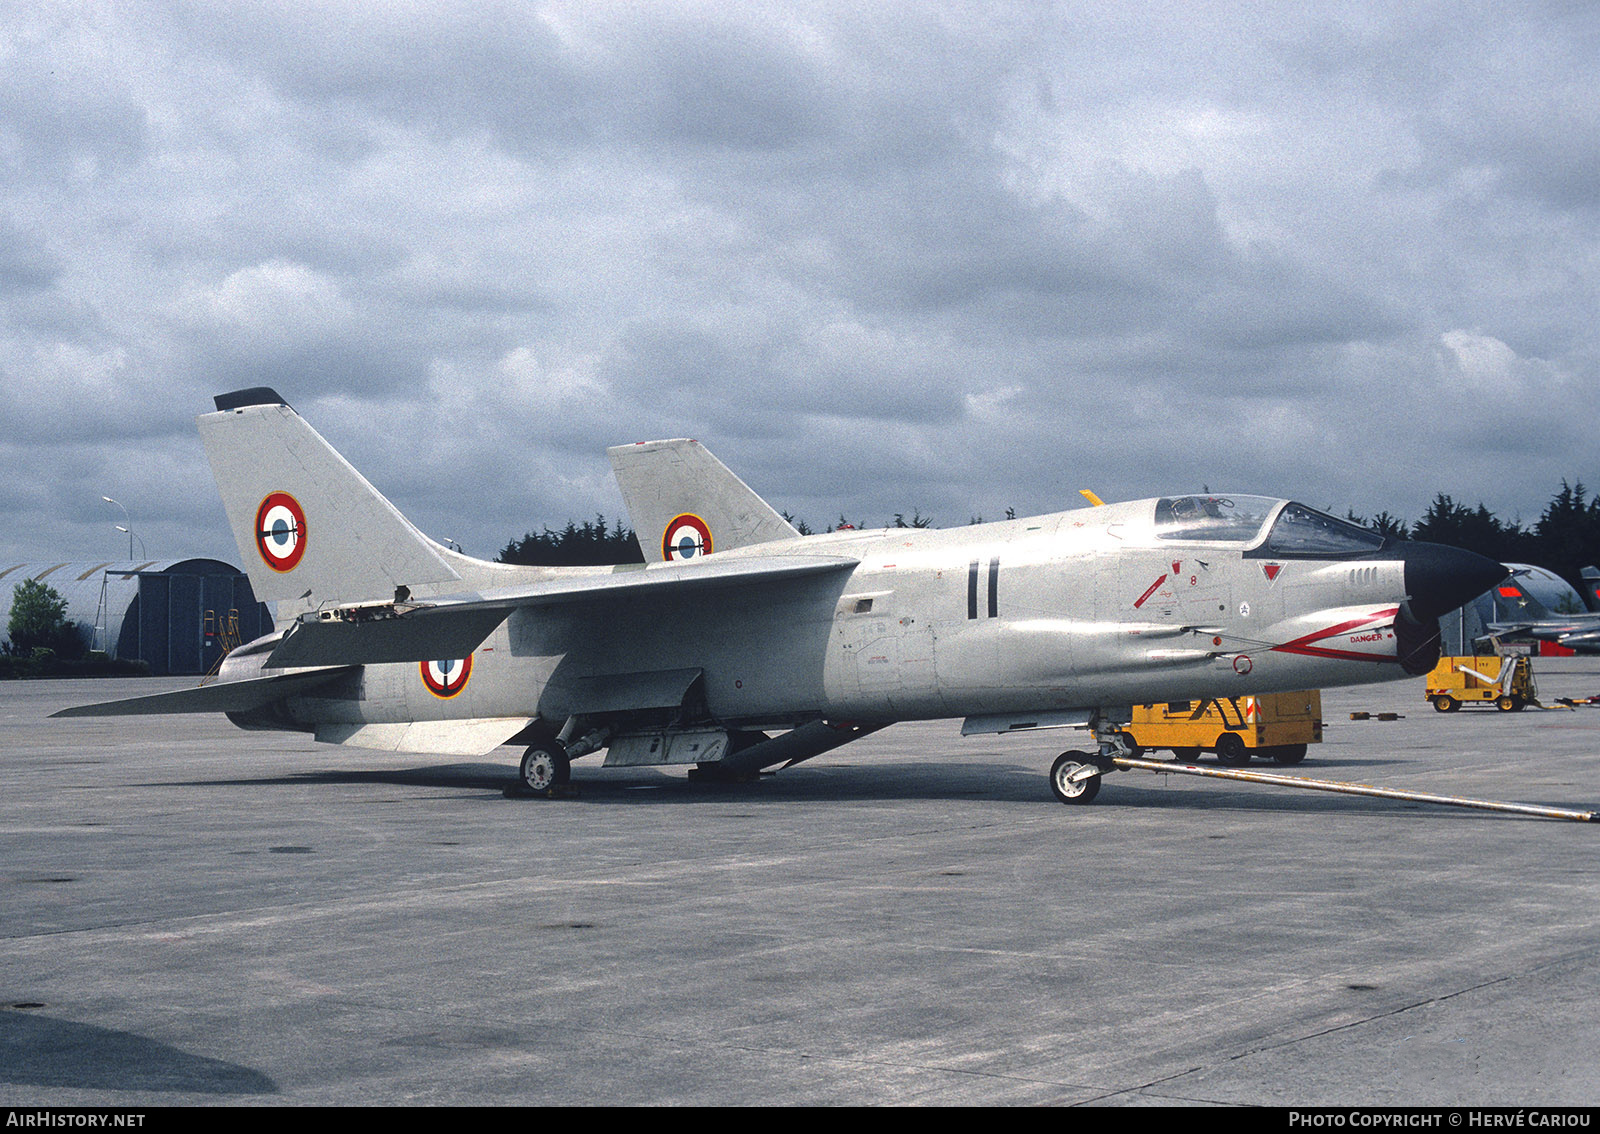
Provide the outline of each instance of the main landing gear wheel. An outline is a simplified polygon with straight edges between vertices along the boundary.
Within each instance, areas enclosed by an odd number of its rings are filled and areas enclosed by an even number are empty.
[[[1050,779],[1052,790],[1060,802],[1067,804],[1088,804],[1097,796],[1102,776],[1098,775],[1074,782],[1070,778],[1075,771],[1095,764],[1087,752],[1067,751],[1058,756],[1052,765]]]
[[[1432,697],[1432,705],[1438,713],[1446,713],[1453,712],[1459,709],[1461,703],[1446,694],[1440,694]]]
[[[1219,762],[1228,766],[1243,766],[1249,763],[1252,754],[1237,734],[1229,732],[1219,736],[1215,747]]]
[[[561,744],[554,740],[534,742],[526,751],[522,759],[520,770],[520,786],[524,791],[542,795],[546,795],[570,782],[570,760]]]

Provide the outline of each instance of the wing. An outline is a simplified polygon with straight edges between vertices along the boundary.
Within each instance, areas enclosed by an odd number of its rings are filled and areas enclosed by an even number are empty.
[[[608,573],[557,576],[530,585],[420,604],[399,603],[339,607],[304,616],[287,631],[265,664],[272,668],[413,662],[468,656],[514,609],[602,601],[613,598],[719,590],[848,572],[860,562],[852,557],[790,556],[745,557],[719,556],[619,570]]]

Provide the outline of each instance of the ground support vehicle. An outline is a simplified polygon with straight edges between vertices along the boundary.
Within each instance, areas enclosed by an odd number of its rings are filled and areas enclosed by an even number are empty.
[[[1180,761],[1191,762],[1203,751],[1214,752],[1221,763],[1232,766],[1246,765],[1254,754],[1283,765],[1299,764],[1306,756],[1309,744],[1321,742],[1322,730],[1320,690],[1134,705],[1132,720],[1122,733],[1136,757],[1143,749],[1170,749]]]
[[[1441,657],[1439,662],[1427,676],[1425,696],[1439,713],[1455,712],[1465,703],[1492,703],[1501,711],[1510,712],[1519,711],[1529,704],[1537,704],[1537,694],[1530,658],[1519,656],[1476,655]]]

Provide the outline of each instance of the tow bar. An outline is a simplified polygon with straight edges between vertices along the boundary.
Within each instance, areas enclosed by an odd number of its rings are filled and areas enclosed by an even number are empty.
[[[1233,769],[1201,767],[1189,764],[1173,763],[1116,756],[1110,759],[1118,768],[1145,770],[1158,773],[1201,776],[1343,794],[1395,799],[1582,822],[1600,822],[1596,812],[1565,809],[1467,798],[1396,789],[1389,789],[1356,783]]]

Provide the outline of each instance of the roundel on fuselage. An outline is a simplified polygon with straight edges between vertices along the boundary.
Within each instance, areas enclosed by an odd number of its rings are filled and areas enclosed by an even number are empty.
[[[272,569],[279,572],[289,572],[299,563],[306,549],[306,521],[303,509],[293,496],[285,492],[273,492],[263,499],[257,511],[255,527],[255,538],[259,552],[264,562]]]
[[[460,693],[467,683],[472,669],[472,656],[461,659],[451,659],[420,662],[420,671],[423,682],[430,692],[441,698],[448,699]]]
[[[713,549],[713,540],[708,524],[699,516],[685,512],[668,522],[664,530],[662,545],[663,558],[667,561],[682,561],[710,554]]]

